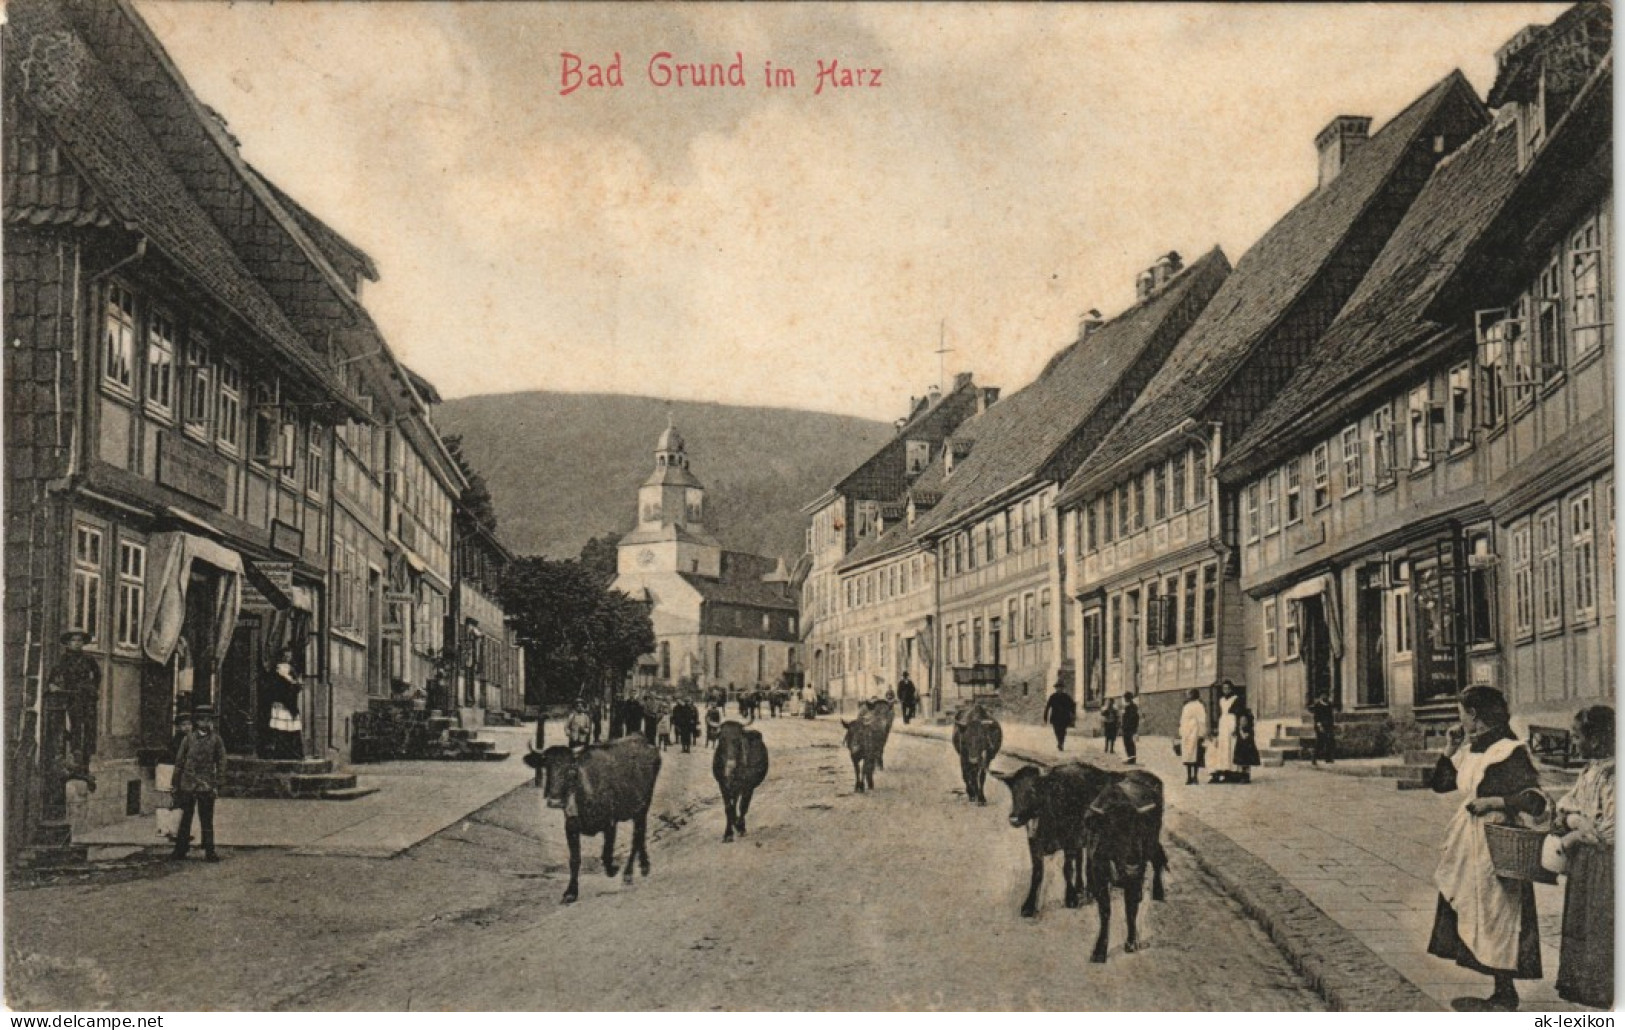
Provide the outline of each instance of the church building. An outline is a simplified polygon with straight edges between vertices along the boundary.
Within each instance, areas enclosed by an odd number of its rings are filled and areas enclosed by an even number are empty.
[[[784,561],[743,552],[725,550],[707,527],[705,488],[691,471],[684,439],[669,423],[657,442],[654,469],[639,489],[637,526],[620,541],[615,588],[649,604],[657,643],[655,652],[639,663],[636,686],[656,689],[751,689],[775,685],[785,671],[799,668],[799,609]]]

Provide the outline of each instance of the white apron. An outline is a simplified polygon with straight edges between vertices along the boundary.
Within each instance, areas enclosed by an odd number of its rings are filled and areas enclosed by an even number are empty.
[[[1476,791],[1488,768],[1511,757],[1523,745],[1516,740],[1498,740],[1480,754],[1464,750],[1454,755],[1458,787],[1465,799],[1447,829],[1441,860],[1436,870],[1435,881],[1444,899],[1456,913],[1459,938],[1481,965],[1494,969],[1511,970],[1517,969],[1521,905],[1521,884],[1501,880],[1495,873],[1482,824],[1500,818],[1500,812],[1475,817],[1466,806],[1477,797]]]
[[[1238,700],[1238,694],[1227,697],[1221,696],[1217,702],[1219,714],[1214,742],[1208,758],[1207,767],[1214,772],[1223,772],[1236,771],[1233,759],[1237,720],[1233,710]]]

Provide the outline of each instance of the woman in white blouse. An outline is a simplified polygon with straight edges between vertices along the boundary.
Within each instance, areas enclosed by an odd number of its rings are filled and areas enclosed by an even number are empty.
[[[1566,860],[1567,873],[1557,991],[1567,1001],[1611,1010],[1613,999],[1614,951],[1615,715],[1609,706],[1593,706],[1578,712],[1573,730],[1582,756],[1590,761],[1567,795],[1558,804],[1556,833],[1560,834],[1560,848]]]

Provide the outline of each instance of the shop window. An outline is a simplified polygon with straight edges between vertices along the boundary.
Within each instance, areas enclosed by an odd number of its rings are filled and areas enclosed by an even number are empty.
[[[1356,423],[1345,428],[1341,435],[1343,490],[1343,497],[1359,492],[1363,487],[1364,450],[1360,424]]]
[[[1278,602],[1274,599],[1267,599],[1262,602],[1262,659],[1264,664],[1274,664],[1279,658],[1277,631]]]
[[[134,294],[117,284],[108,287],[102,326],[103,382],[121,394],[133,397],[137,338]]]
[[[1539,627],[1543,633],[1561,629],[1563,622],[1563,600],[1558,508],[1554,504],[1536,515],[1536,536],[1539,596],[1538,601]]]
[[[1285,482],[1286,525],[1290,526],[1301,522],[1303,517],[1301,461],[1295,458],[1287,463],[1284,474]]]
[[[148,409],[167,417],[173,413],[176,348],[176,336],[174,324],[167,316],[155,312],[149,317],[147,337],[147,356],[145,372],[145,394]]]
[[[84,632],[92,644],[100,640],[100,621],[102,597],[103,530],[77,522],[74,526],[74,547],[70,589],[69,629]]]
[[[144,613],[144,584],[146,549],[142,543],[120,540],[119,547],[118,580],[116,603],[115,643],[121,648],[133,649],[139,647],[140,630]]]
[[[1486,532],[1470,534],[1467,545],[1466,595],[1467,606],[1466,625],[1469,645],[1493,644],[1496,640],[1497,596],[1496,560],[1490,535]]]
[[[1596,552],[1592,493],[1589,486],[1568,499],[1571,544],[1570,553],[1571,558],[1572,606],[1576,620],[1587,621],[1595,619],[1597,603],[1596,578]]]

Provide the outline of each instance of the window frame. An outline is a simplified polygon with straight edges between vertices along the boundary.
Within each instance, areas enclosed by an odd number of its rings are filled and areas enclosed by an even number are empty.
[[[1361,423],[1357,421],[1342,430],[1340,436],[1342,455],[1343,488],[1341,494],[1345,498],[1361,492],[1364,486],[1364,440]]]
[[[155,305],[150,305],[144,324],[144,346],[141,350],[144,356],[141,369],[143,408],[149,415],[156,415],[164,422],[173,422],[176,413],[175,395],[179,332],[175,319],[165,310]]]
[[[142,624],[145,608],[145,579],[147,547],[144,542],[128,538],[121,534],[117,542],[118,558],[116,569],[116,587],[114,621],[114,647],[122,651],[139,650]]]
[[[1262,538],[1261,503],[1261,481],[1256,479],[1248,484],[1244,492],[1244,529],[1247,543],[1256,543]]]
[[[136,399],[140,335],[139,307],[135,291],[117,282],[109,283],[104,293],[100,324],[101,386],[116,396],[132,402]]]
[[[1301,523],[1304,518],[1301,459],[1293,458],[1282,467],[1285,526],[1289,527]]]
[[[1553,502],[1535,513],[1536,607],[1537,628],[1542,635],[1561,632],[1564,625],[1564,611],[1567,599],[1563,581],[1562,535],[1560,506]]]
[[[1262,665],[1276,665],[1280,660],[1277,622],[1278,616],[1278,601],[1274,598],[1267,598],[1262,601],[1261,621],[1262,625],[1261,640]]]
[[[1267,537],[1279,533],[1281,529],[1281,508],[1280,503],[1281,479],[1279,470],[1273,470],[1263,477],[1262,505],[1263,511],[1263,535]]]
[[[1575,623],[1592,623],[1598,618],[1598,577],[1596,535],[1596,509],[1591,486],[1588,484],[1567,496],[1565,503],[1568,515],[1570,609]]]
[[[1329,455],[1329,442],[1321,441],[1311,449],[1311,513],[1317,513],[1324,510],[1330,506],[1331,500]]]
[[[87,644],[98,644],[101,640],[101,628],[104,622],[106,541],[108,534],[103,527],[76,519],[73,523],[73,546],[70,555],[70,581],[67,629],[86,633]]]

